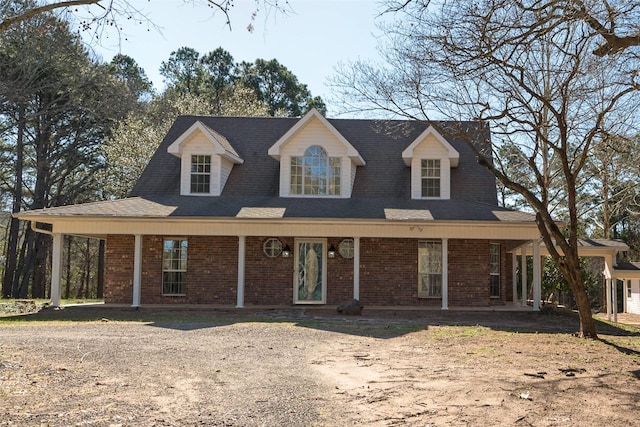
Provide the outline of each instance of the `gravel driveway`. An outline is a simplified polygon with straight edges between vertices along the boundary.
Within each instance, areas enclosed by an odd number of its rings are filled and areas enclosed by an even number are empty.
[[[465,314],[450,316],[448,324],[439,317],[400,318],[388,312],[386,318],[345,318],[305,315],[300,312],[271,312],[247,316],[212,313],[142,313],[137,321],[121,321],[117,312],[103,311],[97,321],[60,320],[0,322],[0,426],[67,425],[124,426],[255,426],[434,425],[633,425],[640,410],[640,335],[612,328],[606,336],[614,345],[577,339],[569,333],[575,326],[573,317],[559,316],[545,319],[534,315],[513,315],[511,328],[496,327],[494,322],[509,319],[508,314]],[[532,326],[555,325],[555,330],[532,331]],[[570,377],[562,369],[575,369]],[[458,327],[449,324],[483,325]]]

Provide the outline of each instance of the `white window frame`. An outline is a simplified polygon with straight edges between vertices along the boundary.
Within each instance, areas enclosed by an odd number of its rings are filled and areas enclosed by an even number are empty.
[[[163,238],[162,255],[162,296],[186,296],[186,282],[188,255],[188,239],[177,237]],[[168,242],[178,242],[178,249],[180,252],[180,257],[167,259],[167,249],[166,247]],[[175,284],[167,292],[167,275],[174,275],[177,273],[181,273],[181,281],[173,283],[178,283],[179,289],[175,288]],[[176,250],[174,245],[173,252],[174,254]]]
[[[444,246],[442,240],[424,240],[418,242],[418,298],[442,298],[443,294],[444,278],[443,272],[444,258],[446,255],[443,250]],[[439,285],[430,283],[432,279],[436,279],[439,276]],[[425,254],[422,252],[430,246],[435,250],[429,251]],[[426,279],[429,283],[425,283]],[[424,256],[428,257],[425,260]],[[424,288],[426,284],[427,289]]]
[[[422,198],[429,199],[440,199],[442,195],[442,163],[441,159],[431,158],[420,160],[420,193]],[[425,194],[425,182],[437,183],[437,186],[433,185],[426,188],[426,190],[433,190],[437,188],[437,195],[433,195]],[[437,175],[432,175],[437,169]],[[433,163],[430,165],[427,163]]]
[[[346,238],[348,239],[344,239],[340,242],[338,251],[341,257],[345,259],[353,259],[355,252],[355,246],[354,239],[350,238]]]
[[[501,245],[498,243],[490,243],[489,246],[489,288],[491,298],[499,298],[501,295],[501,276],[500,272],[501,268]],[[497,293],[494,293],[494,280],[497,280]],[[493,252],[497,249],[497,254]]]
[[[209,154],[194,154],[196,153],[190,155],[190,185],[189,189],[191,194],[208,194],[211,192],[212,180],[212,156]],[[199,183],[201,182],[194,183],[194,177],[203,177],[208,178],[208,182],[204,183]],[[206,185],[206,190],[202,191],[194,191],[194,185]],[[200,168],[206,169],[201,171]],[[205,161],[200,162],[201,159]]]
[[[269,238],[264,242],[263,247],[263,251],[265,255],[269,258],[276,258],[280,256],[282,252],[283,248],[282,242],[277,238]]]
[[[297,156],[291,157],[289,167],[290,169],[289,196],[314,197],[341,197],[342,173],[342,159],[339,157],[330,157],[326,149],[320,145],[312,145],[306,149],[303,156]],[[313,171],[314,168],[324,168],[324,177],[319,174],[307,173],[307,171]],[[308,181],[315,178],[319,179],[319,185],[316,186],[317,191],[313,191],[313,183]],[[322,185],[325,189],[320,192]]]

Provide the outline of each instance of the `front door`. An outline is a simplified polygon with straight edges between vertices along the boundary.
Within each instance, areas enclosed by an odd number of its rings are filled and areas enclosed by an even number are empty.
[[[303,240],[296,240],[296,254],[295,252],[296,267],[294,281],[294,303],[299,304],[324,304],[326,300],[326,259],[325,252],[326,240],[320,239],[307,239]]]

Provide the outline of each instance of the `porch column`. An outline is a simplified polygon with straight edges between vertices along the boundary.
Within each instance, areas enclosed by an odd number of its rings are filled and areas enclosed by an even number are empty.
[[[238,261],[237,284],[237,303],[236,308],[244,308],[244,297],[245,275],[245,263],[246,241],[246,236],[238,236],[239,241],[238,252]]]
[[[527,261],[526,246],[528,245],[523,245],[521,248],[521,280],[522,302],[522,306],[527,306]]]
[[[618,281],[617,277],[613,276],[611,280],[612,284],[612,299],[613,321],[617,323],[617,316],[618,312],[617,305],[617,293]]]
[[[444,238],[442,240],[442,310],[448,310],[448,239]]]
[[[354,246],[353,269],[353,298],[359,300],[360,298],[360,285],[359,280],[360,274],[360,241],[359,237],[354,237]]]
[[[541,289],[541,280],[542,272],[540,250],[540,240],[533,242],[533,311],[540,311]]]
[[[627,293],[627,287],[628,279],[622,279],[622,283],[623,307],[623,313],[627,313],[628,312],[628,308],[627,306],[628,302]]]
[[[517,303],[517,285],[518,281],[517,272],[517,254],[515,250],[512,253],[512,299],[513,303]]]
[[[54,307],[59,307],[61,299],[61,283],[62,269],[63,247],[63,234],[59,233],[53,233],[52,262],[51,275],[51,305]]]
[[[142,235],[136,233],[134,243],[134,261],[133,282],[133,286],[132,307],[139,307],[140,305],[141,288],[142,260]]]
[[[605,277],[605,292],[607,316],[607,321],[611,321],[612,308],[611,289],[611,279]]]

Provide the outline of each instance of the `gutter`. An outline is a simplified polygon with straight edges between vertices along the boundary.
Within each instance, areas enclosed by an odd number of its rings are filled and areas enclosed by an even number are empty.
[[[37,221],[33,220],[30,221],[30,226],[33,231],[39,233],[50,235],[54,235],[55,234],[51,231],[37,227]]]

